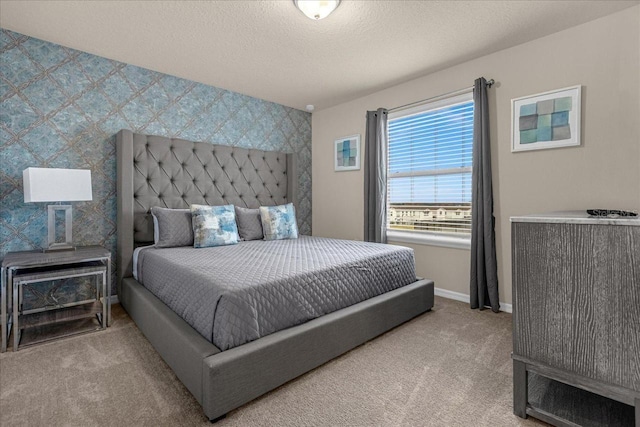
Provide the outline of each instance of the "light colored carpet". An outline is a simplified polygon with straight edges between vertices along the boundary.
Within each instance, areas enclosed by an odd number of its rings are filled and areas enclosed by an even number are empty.
[[[423,315],[228,414],[227,418],[217,423],[216,427],[239,426],[525,426],[544,424],[532,419],[524,420],[512,415],[511,314],[471,311],[466,304],[436,297],[436,305],[432,312]],[[168,425],[210,426],[199,405],[155,351],[120,306],[113,306],[113,326],[106,330],[52,342],[0,355],[0,426],[17,426]]]

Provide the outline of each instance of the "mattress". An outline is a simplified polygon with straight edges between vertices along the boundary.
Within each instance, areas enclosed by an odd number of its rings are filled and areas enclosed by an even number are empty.
[[[260,240],[241,242],[236,245],[195,249],[191,247],[163,248],[145,248],[138,252],[137,280],[148,289],[203,336],[221,350],[226,350],[346,307],[411,283],[416,280],[413,250],[409,248],[373,243],[305,236],[296,239],[265,241]]]

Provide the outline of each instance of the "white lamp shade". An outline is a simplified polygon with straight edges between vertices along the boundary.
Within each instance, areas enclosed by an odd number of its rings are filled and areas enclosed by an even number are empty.
[[[24,203],[35,202],[57,202],[88,201],[92,200],[91,170],[82,169],[30,168],[23,170]]]
[[[340,0],[294,0],[294,4],[308,17],[315,20],[319,20],[324,18],[330,14],[338,7]]]

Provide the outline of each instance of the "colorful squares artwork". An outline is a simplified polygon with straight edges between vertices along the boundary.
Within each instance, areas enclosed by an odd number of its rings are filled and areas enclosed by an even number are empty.
[[[358,150],[355,140],[345,140],[343,141],[339,141],[336,149],[337,157],[339,165],[344,166],[355,166]]]
[[[512,151],[519,151],[567,146],[580,145],[579,131],[580,121],[580,99],[581,85],[512,100],[513,121],[512,126]]]
[[[519,127],[520,135],[520,143],[527,144],[544,141],[558,140],[552,138],[552,128],[557,127],[568,127],[569,113],[571,109],[571,97],[564,97],[556,99],[549,99],[529,104],[522,105],[520,108]],[[568,134],[570,139],[570,132],[563,131],[555,133],[559,136]]]
[[[355,141],[344,140],[344,141],[338,142],[337,153],[337,158],[339,166],[348,167],[355,166],[356,159],[357,153],[357,149],[355,145]]]
[[[347,137],[341,138],[334,142],[335,146],[334,156],[335,158],[334,167],[335,171],[341,171],[356,170],[360,169],[360,134]]]

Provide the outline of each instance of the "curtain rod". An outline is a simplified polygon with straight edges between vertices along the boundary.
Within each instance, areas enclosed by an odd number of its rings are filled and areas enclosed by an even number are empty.
[[[389,109],[388,112],[396,111],[408,108],[428,102],[446,98],[469,91],[474,89],[474,85],[469,87],[453,91],[440,95],[411,103],[403,105],[393,108]],[[487,85],[490,89],[495,82],[494,79],[487,80]]]

